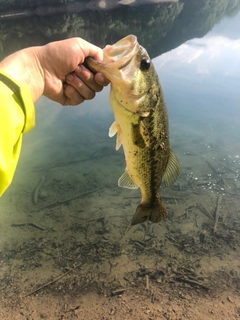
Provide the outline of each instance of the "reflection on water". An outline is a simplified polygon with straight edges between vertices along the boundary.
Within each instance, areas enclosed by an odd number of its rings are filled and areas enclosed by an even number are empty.
[[[37,121],[36,128],[24,137],[23,150],[13,183],[0,202],[0,254],[1,260],[0,277],[3,308],[7,308],[18,298],[26,316],[30,314],[22,303],[38,303],[47,297],[48,303],[42,302],[49,318],[58,319],[62,313],[67,320],[77,316],[81,319],[100,319],[100,312],[85,301],[81,308],[75,299],[86,296],[93,291],[100,294],[96,299],[107,296],[112,305],[107,309],[102,309],[102,319],[109,319],[116,312],[127,319],[177,319],[186,314],[192,319],[214,319],[215,314],[220,319],[237,319],[239,315],[239,300],[240,280],[239,276],[240,222],[239,202],[240,180],[239,176],[240,160],[239,142],[240,130],[240,99],[238,87],[240,62],[238,53],[240,37],[236,35],[236,24],[240,21],[239,14],[231,19],[225,19],[205,37],[193,40],[153,60],[163,86],[169,112],[171,144],[181,163],[181,175],[172,188],[163,188],[162,195],[170,216],[159,224],[146,223],[129,228],[129,223],[140,198],[140,191],[117,188],[117,180],[124,170],[125,162],[122,150],[115,152],[115,140],[108,138],[108,130],[113,120],[108,100],[108,88],[93,100],[75,108],[63,108],[43,98],[36,103]],[[48,305],[54,301],[54,297],[59,297],[68,304],[54,316],[53,311]],[[137,299],[142,296],[148,306],[143,310]],[[107,38],[121,37],[118,26],[114,26],[116,34]],[[158,42],[166,48],[170,45],[165,43],[166,37]],[[34,305],[40,319],[41,305]],[[206,314],[200,309],[203,303],[206,307]],[[11,309],[13,319],[18,313]],[[11,39],[8,33],[2,40]],[[61,33],[62,38],[72,33]],[[224,38],[218,36],[225,30]],[[93,312],[99,312],[98,318]]]
[[[132,6],[133,1],[126,2],[125,5],[122,4],[113,10],[95,10],[87,7],[94,3],[102,2],[97,0],[91,1],[82,1],[75,3],[65,0],[66,4],[49,7],[35,6],[29,9],[29,5],[27,5],[27,16],[21,19],[14,16],[14,21],[0,16],[0,58],[18,49],[32,45],[39,45],[44,44],[50,41],[63,39],[75,36],[79,36],[97,45],[104,46],[108,43],[114,43],[123,37],[129,34],[135,34],[138,38],[139,42],[146,48],[151,57],[155,57],[174,48],[184,42],[195,37],[201,37],[225,16],[232,16],[238,12],[240,8],[240,0],[221,0],[217,1],[211,0],[196,1],[188,0],[169,2],[145,4],[140,6]],[[51,14],[51,23],[49,23],[49,14]],[[13,10],[13,6],[9,6],[9,10]],[[24,5],[22,4],[21,10],[24,11]],[[113,1],[105,1],[107,4]]]

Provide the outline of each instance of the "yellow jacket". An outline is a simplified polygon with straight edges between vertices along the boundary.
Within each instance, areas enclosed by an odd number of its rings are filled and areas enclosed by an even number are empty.
[[[23,85],[21,86],[13,79],[4,72],[0,70],[0,197],[10,184],[11,182],[16,168],[20,153],[22,141],[22,136],[35,126],[35,112],[31,94],[27,85]]]

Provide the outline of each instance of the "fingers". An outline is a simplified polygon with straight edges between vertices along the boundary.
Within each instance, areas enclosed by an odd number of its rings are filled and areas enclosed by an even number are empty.
[[[101,74],[95,74],[93,73],[83,65],[78,65],[74,72],[75,73],[71,73],[66,76],[66,82],[64,86],[64,92],[70,102],[71,105],[77,105],[81,103],[85,100],[89,100],[95,97],[96,92],[100,92],[103,88],[105,86],[110,82]]]
[[[82,96],[84,99],[89,100],[94,98],[95,96],[95,90],[94,90],[89,87],[79,78],[74,74],[69,74],[68,76],[67,74],[66,80],[67,84],[68,84],[72,87],[71,91],[68,87],[65,88],[68,88],[68,92],[72,91],[71,92],[73,95],[73,99],[76,100],[77,96]]]
[[[84,65],[80,64],[82,65],[77,66],[77,67],[74,72],[84,83],[86,85],[91,89],[96,92],[100,92],[101,91],[103,87],[100,82],[100,84],[98,84],[95,80],[95,74],[84,66]]]
[[[101,73],[96,73],[95,75],[95,79],[96,83],[97,83],[102,86],[106,86],[108,85],[110,81]]]
[[[65,83],[64,86],[64,94],[65,98],[63,103],[61,104],[65,106],[69,105],[74,106],[75,106],[80,104],[85,101],[85,98],[72,86]]]

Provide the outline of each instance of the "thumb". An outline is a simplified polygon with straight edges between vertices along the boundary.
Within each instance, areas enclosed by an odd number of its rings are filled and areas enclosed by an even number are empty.
[[[91,57],[98,61],[102,61],[103,59],[103,51],[101,48],[94,45],[80,38],[78,38],[78,44],[80,49],[84,55],[86,57],[90,56]]]

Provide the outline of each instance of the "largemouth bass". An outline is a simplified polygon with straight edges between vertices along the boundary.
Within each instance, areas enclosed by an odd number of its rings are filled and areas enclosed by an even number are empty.
[[[116,151],[123,145],[126,163],[126,169],[122,176],[118,179],[118,186],[131,189],[140,188],[142,197],[141,202],[138,206],[130,224],[134,225],[149,220],[152,222],[158,222],[167,217],[167,211],[160,196],[160,187],[162,180],[166,186],[172,185],[177,178],[180,172],[179,162],[170,147],[169,142],[168,117],[162,90],[157,74],[147,52],[142,46],[138,44],[137,38],[133,35],[129,35],[112,45],[108,45],[103,49],[104,53],[103,61],[99,62],[91,58],[86,59],[87,64],[94,72],[101,72],[111,81],[110,102],[114,114],[115,120],[109,130],[109,136],[111,137],[117,134],[116,145]]]

